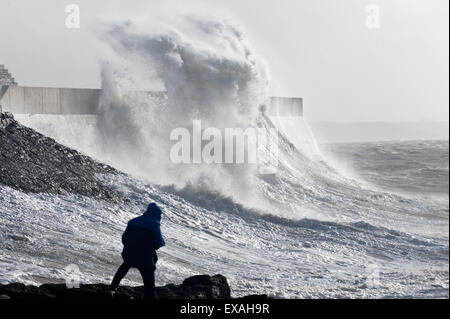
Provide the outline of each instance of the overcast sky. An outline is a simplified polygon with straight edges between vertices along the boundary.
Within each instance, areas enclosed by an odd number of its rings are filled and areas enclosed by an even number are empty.
[[[20,85],[35,86],[89,87],[98,88],[100,83],[98,60],[100,54],[92,30],[100,19],[111,16],[129,18],[139,15],[150,19],[166,15],[199,11],[232,18],[242,25],[257,53],[268,61],[271,71],[271,95],[305,97],[305,114],[311,121],[447,121],[449,113],[448,72],[449,47],[448,36],[449,0],[381,0],[377,1],[349,0],[254,0],[154,1],[74,0],[70,1],[44,0],[36,1],[0,0],[0,64],[5,64]],[[79,4],[81,12],[81,29],[67,29],[65,7],[71,3]],[[367,28],[367,4],[378,4],[380,16],[379,28]]]

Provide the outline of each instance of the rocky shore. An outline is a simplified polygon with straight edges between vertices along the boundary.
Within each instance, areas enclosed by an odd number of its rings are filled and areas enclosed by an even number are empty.
[[[38,287],[26,285],[19,283],[13,283],[6,285],[0,285],[0,296],[6,299],[24,299],[28,300],[41,299],[83,299],[87,300],[108,299],[142,299],[144,294],[144,286],[137,287],[120,286],[114,294],[111,293],[107,284],[82,284],[77,288],[67,288],[66,284],[45,284]],[[164,299],[230,299],[230,288],[225,277],[221,275],[207,276],[209,275],[199,275],[185,279],[182,284],[178,285],[171,284],[161,287],[157,287],[157,291],[159,298]]]
[[[120,174],[114,168],[97,162],[92,159],[58,143],[54,140],[18,123],[10,113],[0,113],[0,183],[24,192],[59,194],[65,192],[81,195],[88,197],[116,202],[122,202],[126,199],[120,193],[102,184],[100,180],[96,178],[96,174]]]
[[[135,287],[121,286],[113,295],[109,289],[109,285],[105,284],[90,284],[82,285],[78,288],[67,288],[65,284],[45,284],[38,287],[16,283],[5,285],[0,285],[0,299],[31,300],[45,300],[49,299],[74,300],[119,300],[142,299],[144,294],[144,286]],[[220,275],[208,276],[210,275],[197,275],[184,280],[182,284],[178,285],[171,284],[157,288],[157,294],[160,299],[231,299],[230,289],[227,280],[224,276]],[[268,297],[265,295],[251,295],[243,298],[256,298],[263,299]]]

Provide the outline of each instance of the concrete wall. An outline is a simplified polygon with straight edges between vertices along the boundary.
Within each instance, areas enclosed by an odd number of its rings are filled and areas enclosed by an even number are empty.
[[[266,113],[271,116],[303,116],[303,99],[301,98],[289,97],[291,98],[285,97],[270,97],[270,104]]]
[[[32,87],[10,86],[6,91],[0,101],[4,111],[8,111],[12,113],[23,114],[97,114],[97,110],[100,96],[100,90],[96,89],[81,89],[59,88],[48,88]]]
[[[101,90],[97,89],[46,88],[36,87],[8,86],[3,96],[0,100],[3,110],[18,114],[55,114],[70,115],[93,114],[98,114],[98,107]],[[271,97],[266,111],[269,116],[303,116],[303,102],[302,98]],[[142,94],[149,95],[154,99],[162,98],[163,92],[134,92],[129,96],[138,96]]]

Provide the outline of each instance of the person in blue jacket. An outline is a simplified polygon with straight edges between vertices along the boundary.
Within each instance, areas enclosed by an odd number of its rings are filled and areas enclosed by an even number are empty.
[[[165,243],[161,233],[160,224],[162,210],[158,207],[156,203],[151,203],[146,210],[143,215],[130,220],[125,231],[122,236],[123,249],[122,254],[123,262],[117,271],[111,284],[111,290],[114,291],[118,288],[120,282],[126,275],[130,268],[137,268],[141,274],[144,284],[145,294],[145,298],[155,299],[157,298],[155,286],[155,275],[156,263],[158,259],[156,252],[159,248],[163,247]]]

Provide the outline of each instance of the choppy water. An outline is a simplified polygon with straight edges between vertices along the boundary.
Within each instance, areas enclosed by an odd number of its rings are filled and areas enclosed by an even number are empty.
[[[222,273],[228,277],[234,294],[267,293],[281,297],[448,297],[448,195],[435,188],[429,188],[430,180],[448,188],[448,164],[444,158],[448,151],[448,142],[408,142],[404,143],[390,143],[335,145],[329,146],[337,157],[345,155],[364,179],[376,175],[370,182],[382,189],[388,179],[390,189],[397,188],[400,194],[406,192],[404,166],[410,167],[410,151],[412,147],[421,154],[429,154],[435,166],[445,172],[422,179],[414,177],[415,186],[408,196],[400,196],[391,192],[373,191],[356,183],[340,189],[329,181],[324,190],[295,186],[293,180],[286,180],[287,172],[280,172],[279,179],[270,181],[273,185],[281,184],[276,200],[298,197],[304,204],[297,203],[291,211],[270,213],[244,207],[221,195],[190,188],[180,190],[149,185],[131,178],[104,176],[105,182],[128,194],[133,204],[118,206],[76,196],[29,195],[1,186],[1,234],[0,277],[2,282],[15,281],[38,283],[63,280],[66,275],[64,267],[74,262],[81,268],[83,282],[108,282],[120,261],[120,235],[127,221],[143,208],[147,202],[154,200],[162,204],[167,210],[162,223],[167,245],[162,251],[157,276],[158,284],[180,281],[187,276],[199,273]],[[132,273],[125,283],[139,284],[140,279],[137,273]],[[389,159],[392,166],[388,171],[374,168]],[[432,161],[423,161],[423,168],[416,162],[417,172],[421,172]],[[389,153],[395,145],[395,150],[404,149],[404,156]],[[367,149],[378,154],[378,160],[372,161]]]
[[[333,144],[324,146],[323,149],[329,152],[341,162],[346,162],[353,167],[362,178],[384,189],[404,193],[419,195],[435,195],[444,197],[448,196],[449,190],[449,141],[408,141],[394,142],[349,143]]]

